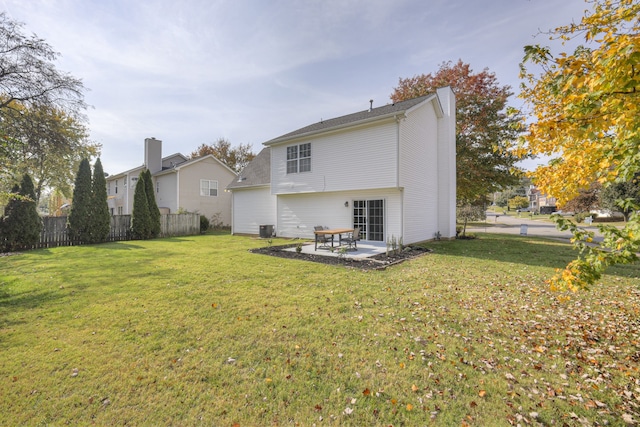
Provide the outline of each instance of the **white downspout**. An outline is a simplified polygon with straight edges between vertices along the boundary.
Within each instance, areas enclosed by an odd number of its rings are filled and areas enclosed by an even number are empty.
[[[229,191],[230,194],[231,192],[231,235],[233,236],[235,233],[235,229],[236,223],[234,220],[234,214],[235,216],[234,207],[235,197],[233,197],[233,191],[229,190],[223,190],[225,191]]]
[[[180,208],[180,183],[179,174],[176,170],[176,213]]]
[[[129,185],[130,177],[128,172],[125,177],[127,184],[128,185],[124,187],[125,189],[125,197],[126,205],[125,212],[130,215],[133,213],[129,210]]]
[[[400,193],[400,231],[402,236],[404,233],[404,196],[403,192],[400,192],[400,131],[401,117],[396,116],[396,174],[396,187]],[[385,212],[386,210],[386,203],[385,205]],[[385,213],[385,219],[386,217],[386,211]]]
[[[398,188],[399,190],[400,185],[399,181],[400,177],[400,122],[401,120],[399,116],[395,116],[396,122],[396,188]]]

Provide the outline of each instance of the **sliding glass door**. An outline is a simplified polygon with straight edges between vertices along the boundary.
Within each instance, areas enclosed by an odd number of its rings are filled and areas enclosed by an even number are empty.
[[[353,203],[353,221],[354,227],[360,227],[361,238],[364,240],[379,241],[384,241],[384,199],[378,199],[376,200],[355,200]]]

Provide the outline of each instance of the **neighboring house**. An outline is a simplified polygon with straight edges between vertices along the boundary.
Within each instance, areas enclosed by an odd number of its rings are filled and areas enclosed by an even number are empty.
[[[135,189],[140,172],[148,168],[152,175],[156,200],[161,213],[175,213],[181,210],[199,213],[226,225],[231,224],[231,195],[223,189],[236,178],[235,172],[212,155],[190,159],[178,153],[162,158],[162,141],[152,138],[145,139],[144,164],[140,166],[124,172],[108,176],[107,183],[108,204],[112,215],[130,214],[132,212]]]
[[[386,241],[393,236],[407,244],[433,239],[438,236],[445,238],[455,237],[456,192],[455,147],[455,96],[448,86],[433,94],[312,124],[264,143],[265,147],[227,188],[233,195],[232,230],[233,234],[259,234],[261,225],[273,225],[275,233],[281,237],[313,238],[314,226],[361,228],[363,240]]]
[[[552,213],[556,211],[556,198],[544,194],[538,189],[532,185],[527,189],[527,195],[529,199],[529,211],[546,214]]]

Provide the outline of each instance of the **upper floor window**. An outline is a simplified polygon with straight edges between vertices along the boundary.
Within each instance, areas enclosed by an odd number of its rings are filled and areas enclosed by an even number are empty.
[[[309,172],[311,169],[311,143],[306,143],[304,144],[296,145],[287,147],[287,174],[303,172]]]
[[[212,180],[207,180],[201,179],[200,182],[200,195],[203,196],[214,196],[214,197],[218,195],[218,181]]]
[[[115,194],[119,193],[118,192],[118,180],[115,180]]]

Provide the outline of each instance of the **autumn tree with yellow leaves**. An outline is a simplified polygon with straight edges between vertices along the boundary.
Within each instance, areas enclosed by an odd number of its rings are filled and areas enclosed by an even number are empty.
[[[533,119],[522,141],[521,154],[550,156],[551,160],[533,173],[534,181],[542,192],[555,196],[561,205],[577,195],[580,190],[597,180],[604,186],[633,179],[640,170],[640,5],[637,0],[584,0],[591,8],[579,22],[557,28],[551,32],[551,39],[562,41],[564,46],[578,42],[583,43],[572,52],[553,55],[550,48],[536,45],[525,47],[525,56],[521,68],[522,90],[520,97],[525,100]],[[590,245],[594,234],[580,229],[572,221],[559,220],[559,226],[574,232],[573,242],[581,251],[581,255],[550,281],[554,286],[575,290],[595,283],[609,265],[637,262],[640,248],[640,214],[636,212],[623,229],[601,225],[604,242],[597,246]],[[622,200],[618,203],[627,205],[631,202]]]

